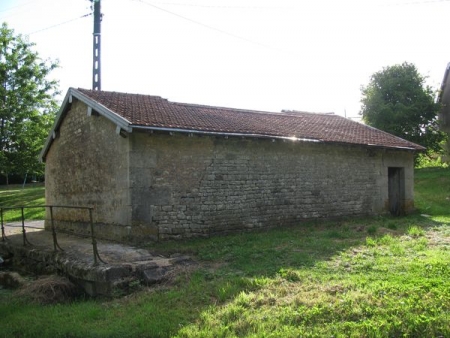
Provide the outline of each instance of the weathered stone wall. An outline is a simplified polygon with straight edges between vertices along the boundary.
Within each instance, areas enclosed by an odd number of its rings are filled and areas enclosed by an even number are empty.
[[[232,138],[197,136],[133,133],[131,137],[130,168],[131,190],[134,226],[149,227],[162,239],[201,236],[237,230],[298,224],[302,220],[310,219],[370,215],[385,212],[388,198],[388,167],[405,167],[405,203],[407,208],[413,208],[413,155],[407,152],[378,150],[370,150],[360,147],[301,142]]]
[[[133,132],[125,138],[118,135],[114,124],[102,116],[88,116],[86,105],[75,100],[62,123],[46,158],[46,204],[81,206],[93,206],[96,231],[100,237],[123,241],[139,241],[212,235],[232,231],[297,224],[304,220],[312,219],[370,215],[387,212],[388,204],[388,167],[403,168],[406,211],[413,209],[413,154],[405,151],[367,149],[363,147],[328,144],[247,138],[203,136],[180,134]],[[56,209],[54,215],[58,225],[74,231],[87,232],[88,212],[70,209]]]
[[[95,207],[94,220],[98,233],[107,233],[109,238],[122,239],[129,231],[128,227],[131,222],[131,211],[129,195],[128,173],[129,167],[128,160],[129,144],[127,139],[117,135],[115,125],[102,116],[88,116],[86,105],[74,99],[74,103],[64,119],[46,157],[46,203],[53,205],[90,206]],[[87,232],[89,217],[87,210],[64,209],[56,208],[53,213],[59,226],[64,226],[74,231]],[[47,218],[46,227],[49,226],[49,212]]]

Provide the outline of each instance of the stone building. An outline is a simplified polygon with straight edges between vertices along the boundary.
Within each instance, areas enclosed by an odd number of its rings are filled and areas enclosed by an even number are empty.
[[[46,164],[46,203],[53,205],[93,206],[96,226],[102,237],[123,241],[158,240],[217,234],[228,232],[300,224],[303,220],[371,215],[385,213],[401,214],[413,210],[413,156],[423,147],[378,130],[333,114],[317,114],[294,111],[274,113],[170,102],[161,97],[70,88],[66,96],[41,155]],[[74,231],[86,231],[86,218],[79,211],[58,209],[53,215],[58,224]]]
[[[445,71],[438,97],[438,102],[442,105],[439,113],[440,130],[450,135],[450,75],[449,77],[450,69],[450,63],[448,63]],[[445,155],[442,159],[446,162],[450,162],[450,138],[448,138],[445,147]]]

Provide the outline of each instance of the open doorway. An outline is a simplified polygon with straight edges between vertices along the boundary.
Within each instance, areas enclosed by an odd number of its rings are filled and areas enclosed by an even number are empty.
[[[388,187],[389,209],[390,213],[394,216],[399,216],[405,214],[405,187],[404,168],[398,167],[388,167]]]

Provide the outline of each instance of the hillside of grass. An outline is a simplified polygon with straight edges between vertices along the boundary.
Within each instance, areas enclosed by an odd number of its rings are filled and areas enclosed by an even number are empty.
[[[120,295],[113,299],[78,299],[69,304],[49,305],[36,304],[9,291],[0,291],[0,336],[9,337],[297,337],[450,337],[450,169],[421,169],[416,171],[416,197],[417,213],[402,218],[382,217],[331,222],[309,222],[290,228],[204,239],[164,243],[148,246],[151,250],[165,254],[178,252],[192,255],[199,262],[196,266],[182,270],[167,283],[153,288],[137,285],[132,286],[134,292],[126,296]]]

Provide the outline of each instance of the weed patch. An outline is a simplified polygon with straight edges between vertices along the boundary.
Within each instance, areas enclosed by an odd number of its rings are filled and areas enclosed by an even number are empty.
[[[412,236],[413,237],[417,237],[424,236],[425,232],[421,227],[415,226],[410,226],[407,231],[408,235]]]

